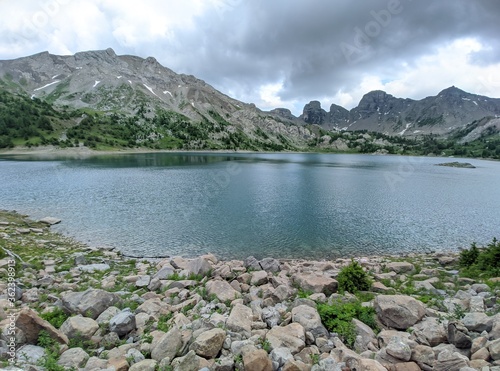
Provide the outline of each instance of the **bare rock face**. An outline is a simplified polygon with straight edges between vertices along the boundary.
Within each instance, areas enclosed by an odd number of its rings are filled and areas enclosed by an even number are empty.
[[[387,326],[401,330],[405,330],[422,319],[425,314],[425,308],[422,303],[411,297],[404,295],[380,295],[375,298],[374,305],[377,315],[380,321]]]

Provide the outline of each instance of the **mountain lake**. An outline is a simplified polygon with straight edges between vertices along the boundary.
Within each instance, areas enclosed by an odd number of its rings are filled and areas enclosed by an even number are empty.
[[[15,210],[35,218],[53,216],[63,220],[51,228],[93,246],[113,246],[128,255],[153,257],[181,255],[194,256],[210,252],[223,259],[242,259],[251,255],[257,257],[327,259],[339,257],[455,250],[475,242],[483,245],[500,236],[500,162],[471,159],[451,159],[472,163],[475,169],[434,166],[439,163],[450,162],[448,158],[300,153],[182,153],[109,154],[84,157],[66,157],[42,158],[29,155],[0,155],[0,209]]]

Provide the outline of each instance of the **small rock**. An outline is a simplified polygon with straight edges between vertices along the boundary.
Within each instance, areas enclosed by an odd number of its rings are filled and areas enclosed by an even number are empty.
[[[280,347],[282,348],[277,348],[272,350],[270,354],[271,360],[276,363],[281,367],[285,365],[285,363],[291,360],[295,360],[292,354],[289,349],[285,347]]]
[[[53,225],[61,223],[61,219],[56,218],[52,217],[45,217],[41,219],[40,218],[39,222],[49,225]]]

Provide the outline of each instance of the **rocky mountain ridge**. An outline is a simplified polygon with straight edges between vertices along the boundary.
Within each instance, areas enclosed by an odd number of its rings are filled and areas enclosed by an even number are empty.
[[[357,107],[349,111],[343,107],[333,104],[328,112],[321,108],[321,104],[317,101],[312,101],[304,107],[303,114],[299,117],[307,123],[320,125],[329,130],[366,130],[380,132],[390,135],[400,135],[411,136],[427,134],[447,135],[466,126],[474,121],[486,118],[500,118],[500,99],[486,97],[469,93],[452,86],[442,91],[436,96],[427,97],[421,100],[417,100],[398,98],[379,90],[370,92],[364,95]]]
[[[0,89],[10,92],[28,94],[32,99],[37,98],[60,107],[68,107],[92,113],[119,114],[152,118],[161,110],[181,115],[189,121],[225,126],[218,131],[219,135],[212,134],[209,140],[217,145],[236,132],[240,132],[251,140],[267,143],[272,149],[275,144],[284,148],[288,145],[301,144],[314,135],[288,112],[284,111],[263,112],[253,105],[238,101],[222,93],[203,81],[190,75],[178,74],[163,66],[153,57],[143,58],[127,55],[118,56],[112,49],[82,52],[67,56],[58,56],[45,52],[17,59],[0,61]],[[285,136],[287,142],[285,146],[279,135]],[[266,132],[260,137],[257,133]]]

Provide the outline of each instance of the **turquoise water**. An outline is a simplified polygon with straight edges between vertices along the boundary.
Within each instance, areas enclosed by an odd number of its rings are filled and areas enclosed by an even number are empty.
[[[466,247],[472,242],[487,243],[495,236],[500,237],[500,163],[468,159],[477,169],[465,169],[433,166],[451,159],[387,156],[322,154],[240,154],[155,153],[38,160],[25,156],[0,156],[0,208],[19,211],[35,217],[54,216],[62,219],[63,223],[52,228],[95,246],[115,246],[131,256],[150,256],[195,255],[210,252],[224,258],[265,257],[316,259],[389,253],[421,252]]]

